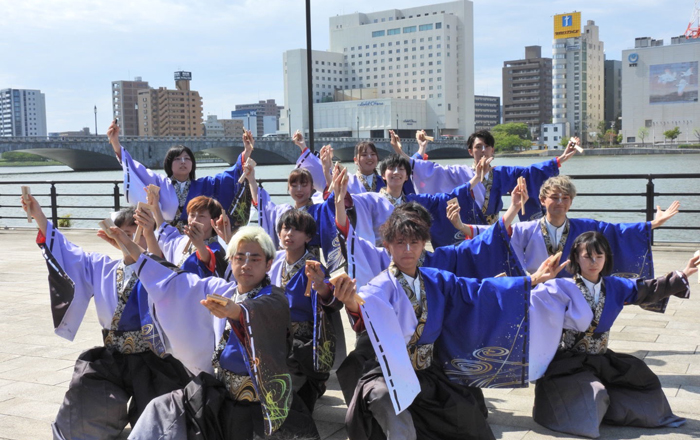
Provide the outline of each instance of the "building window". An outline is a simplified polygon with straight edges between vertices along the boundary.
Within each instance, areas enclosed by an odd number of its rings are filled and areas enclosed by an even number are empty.
[[[408,26],[403,28],[403,33],[409,33],[416,32],[416,26]]]
[[[388,29],[387,31],[387,35],[396,35],[401,33],[401,29],[400,28],[397,28],[393,29]]]
[[[419,26],[419,31],[428,31],[433,29],[433,24],[425,24]]]
[[[379,30],[381,31],[374,31],[372,32],[372,36],[373,38],[377,37],[381,37],[385,36],[385,31],[383,30]]]

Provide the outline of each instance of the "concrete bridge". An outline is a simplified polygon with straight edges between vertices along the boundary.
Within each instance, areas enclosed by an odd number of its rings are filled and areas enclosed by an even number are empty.
[[[58,161],[77,171],[110,170],[121,169],[106,136],[93,136],[91,137],[61,137],[55,138],[21,137],[0,138],[0,154],[13,151],[25,152]],[[194,152],[207,152],[232,165],[243,150],[242,140],[238,138],[170,137],[149,138],[145,137],[124,137],[120,141],[134,159],[153,169],[161,168],[166,153],[173,145],[183,145],[188,147]],[[288,139],[261,139],[256,139],[253,157],[258,164],[294,164],[299,155],[299,149]],[[355,146],[361,139],[339,138],[315,138],[316,151],[326,144],[333,145],[335,156],[342,161],[352,161]],[[432,158],[450,158],[469,157],[464,142],[446,141],[430,143],[427,150]],[[387,139],[368,139],[375,143],[382,159],[393,151]],[[415,140],[402,140],[403,149],[409,154],[415,153],[417,146]]]

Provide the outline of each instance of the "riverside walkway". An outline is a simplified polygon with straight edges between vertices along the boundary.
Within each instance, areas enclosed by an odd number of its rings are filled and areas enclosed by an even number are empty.
[[[46,266],[35,243],[35,229],[0,230],[0,383],[0,439],[35,440],[51,439],[51,424],[57,412],[72,375],[75,360],[83,350],[102,344],[100,328],[92,303],[74,341],[70,342],[55,335],[51,318]],[[656,314],[644,311],[635,306],[626,307],[611,331],[611,349],[643,358],[660,379],[675,414],[689,419],[683,427],[676,429],[649,429],[603,426],[600,434],[602,439],[632,439],[657,437],[665,439],[681,439],[700,438],[700,285],[694,275],[690,280],[692,293],[689,300],[671,298],[666,314]],[[497,439],[512,439],[572,438],[548,430],[536,424],[531,417],[534,390],[533,386],[525,389],[484,389],[489,410],[489,421]],[[345,404],[333,373],[327,392],[318,402],[314,415],[322,439],[339,440],[348,438],[344,428]],[[655,273],[660,274],[683,267],[698,245],[679,244],[668,245],[654,245]],[[119,252],[95,236],[95,230],[67,230],[63,232],[72,242],[89,250],[119,257]],[[346,322],[346,340],[353,341],[354,337]],[[129,431],[127,427],[121,438],[126,438]]]

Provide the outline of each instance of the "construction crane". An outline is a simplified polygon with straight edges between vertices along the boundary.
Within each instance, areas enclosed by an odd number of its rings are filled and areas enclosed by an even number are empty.
[[[695,3],[694,9],[692,13],[690,21],[685,34],[686,39],[695,39],[700,38],[700,0],[696,0]]]

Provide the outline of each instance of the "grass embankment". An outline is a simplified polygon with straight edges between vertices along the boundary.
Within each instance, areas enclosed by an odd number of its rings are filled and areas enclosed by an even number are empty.
[[[17,167],[40,166],[49,166],[62,165],[61,162],[51,160],[47,161],[8,161],[0,159],[0,167]]]

